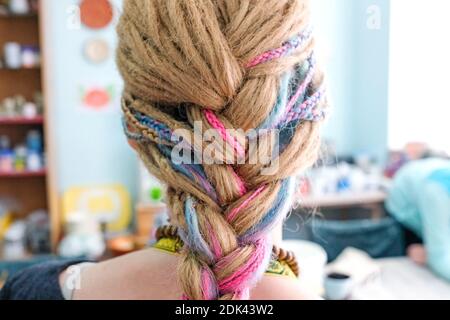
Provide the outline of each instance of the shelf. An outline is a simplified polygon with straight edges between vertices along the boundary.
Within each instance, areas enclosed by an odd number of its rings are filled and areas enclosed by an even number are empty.
[[[18,14],[9,13],[5,14],[0,14],[0,19],[6,19],[23,18],[37,18],[38,16],[38,14],[36,13]]]
[[[0,117],[0,125],[42,125],[44,122],[44,117],[42,116],[38,116],[33,118],[20,117],[4,118]]]
[[[41,177],[45,177],[47,173],[47,172],[44,168],[43,170],[37,171],[32,171],[12,172],[0,172],[0,178],[24,178]]]
[[[0,71],[9,71],[13,72],[26,71],[36,71],[41,70],[41,67],[39,66],[35,66],[33,67],[28,68],[26,67],[16,68],[0,67]]]
[[[367,192],[358,193],[338,194],[326,195],[318,197],[312,196],[307,196],[300,201],[300,206],[308,208],[325,208],[344,207],[348,207],[381,203],[386,199],[387,195],[384,191],[369,191]]]

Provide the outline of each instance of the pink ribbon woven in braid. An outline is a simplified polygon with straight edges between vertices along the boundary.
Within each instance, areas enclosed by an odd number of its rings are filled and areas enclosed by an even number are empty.
[[[309,70],[305,78],[302,83],[298,88],[296,92],[292,97],[288,103],[286,107],[285,113],[288,114],[296,103],[300,97],[300,96],[304,94],[311,82],[314,76],[315,70],[315,60],[314,53],[311,57]]]
[[[267,249],[269,244],[268,244],[266,239],[260,239],[254,243],[255,247],[253,254],[249,257],[248,261],[232,274],[229,276],[221,280],[218,284],[220,292],[224,293],[231,292],[242,292],[248,288],[248,283],[255,279],[261,271],[261,268],[265,267],[263,262],[267,260],[269,252]],[[221,260],[214,269],[219,270],[235,260],[235,256],[240,254],[238,249]]]
[[[280,48],[273,49],[266,52],[256,57],[246,64],[245,68],[251,68],[263,63],[280,58],[287,55],[294,50],[301,46],[306,42],[311,39],[312,31],[311,27],[306,29],[306,30],[292,39],[283,44]]]
[[[249,198],[244,201],[243,201],[241,205],[233,209],[227,216],[227,220],[229,221],[233,221],[237,214],[244,208],[255,198],[266,188],[266,185],[263,185],[254,191]]]
[[[325,88],[321,87],[297,109],[296,110],[292,110],[288,112],[284,120],[282,121],[285,123],[289,123],[289,122],[299,118],[302,112],[303,112],[309,108],[311,108],[318,104],[322,99],[325,93]]]
[[[245,152],[243,148],[240,144],[235,137],[231,136],[227,131],[227,130],[223,124],[215,114],[215,113],[210,110],[206,109],[203,110],[203,111],[206,118],[211,126],[216,129],[220,133],[224,140],[228,142],[233,147],[237,154],[241,157],[245,155]]]
[[[235,180],[238,186],[239,190],[241,196],[245,195],[247,191],[247,189],[244,182],[241,177],[237,174],[231,166],[230,167],[230,171],[235,178]]]

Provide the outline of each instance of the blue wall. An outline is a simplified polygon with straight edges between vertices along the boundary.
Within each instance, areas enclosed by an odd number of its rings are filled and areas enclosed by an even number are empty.
[[[71,186],[84,186],[115,183],[124,184],[135,198],[137,192],[137,165],[136,158],[128,146],[124,137],[120,121],[120,95],[122,88],[122,83],[115,66],[114,55],[114,49],[116,42],[114,24],[99,31],[92,31],[83,26],[74,29],[73,20],[73,6],[80,3],[76,0],[44,1],[47,18],[46,39],[48,44],[51,61],[46,61],[51,71],[50,76],[50,83],[51,93],[53,128],[52,136],[56,144],[56,157],[58,176],[58,186],[61,193]],[[81,91],[94,85],[107,86],[113,85],[114,89],[114,99],[113,106],[104,111],[90,111],[82,107],[81,96]],[[110,58],[101,64],[92,64],[86,60],[83,54],[83,46],[85,41],[94,38],[100,38],[108,41],[111,49]],[[113,1],[117,6],[121,1]]]
[[[388,136],[388,108],[389,50],[389,31],[390,9],[389,0],[355,0],[354,28],[355,46],[354,50],[356,54],[355,58],[353,104],[353,120],[355,128],[353,147],[355,152],[368,152],[377,157],[380,161],[384,161],[387,154]],[[380,20],[379,28],[372,29],[367,26],[368,20],[374,17],[378,20],[378,12]],[[378,11],[372,11],[371,7]],[[374,27],[373,23],[368,25]]]
[[[312,0],[313,8],[314,27],[316,35],[317,47],[319,61],[325,71],[329,97],[332,109],[323,133],[325,139],[329,139],[335,143],[339,153],[351,153],[353,150],[352,140],[353,136],[351,129],[352,103],[352,84],[354,80],[353,65],[354,56],[353,43],[354,39],[352,34],[353,26],[352,22],[354,7],[353,1],[331,0]]]
[[[389,0],[313,0],[313,12],[318,44],[319,56],[326,72],[332,107],[332,112],[324,131],[324,138],[335,141],[338,152],[342,154],[353,154],[361,152],[366,152],[374,156],[379,160],[384,160],[387,148],[388,75],[389,37]],[[373,13],[367,10],[372,6],[378,7],[381,20],[379,29],[370,29],[367,25],[368,19],[373,18]]]

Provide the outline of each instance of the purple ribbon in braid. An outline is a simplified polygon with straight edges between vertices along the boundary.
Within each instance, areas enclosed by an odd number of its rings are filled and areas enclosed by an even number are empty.
[[[310,40],[312,36],[312,28],[308,27],[304,31],[285,43],[279,48],[273,49],[268,51],[253,59],[248,63],[247,62],[246,68],[251,68],[263,63],[286,56],[290,55],[293,51],[302,46]]]

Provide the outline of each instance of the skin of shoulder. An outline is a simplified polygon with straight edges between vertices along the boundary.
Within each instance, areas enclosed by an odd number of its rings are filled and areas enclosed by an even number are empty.
[[[73,293],[73,300],[179,300],[182,294],[177,281],[177,271],[178,257],[155,249],[150,248],[86,267],[81,271],[80,285]],[[251,291],[251,299],[256,300],[316,300],[320,297],[309,294],[302,289],[298,281],[278,276],[265,275]],[[63,283],[67,276],[64,271],[60,277],[60,283]]]

